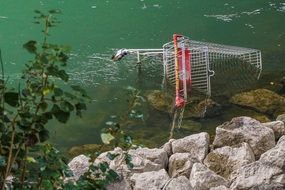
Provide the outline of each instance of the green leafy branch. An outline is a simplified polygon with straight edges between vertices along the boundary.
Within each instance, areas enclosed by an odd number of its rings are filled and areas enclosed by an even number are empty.
[[[35,19],[36,24],[43,24],[43,34],[44,38],[42,42],[31,40],[23,45],[26,50],[33,55],[33,59],[25,65],[22,78],[24,82],[16,89],[12,88],[8,89],[5,82],[3,61],[0,52],[2,77],[0,80],[0,91],[1,95],[0,100],[0,188],[4,189],[7,177],[11,174],[12,170],[20,171],[19,176],[15,176],[20,185],[23,185],[26,180],[27,168],[27,159],[33,147],[44,142],[49,139],[49,132],[46,128],[47,123],[54,118],[62,123],[66,123],[74,111],[77,116],[82,116],[82,111],[86,109],[86,103],[89,99],[84,89],[71,85],[69,91],[65,85],[69,81],[69,77],[65,70],[68,59],[69,49],[65,46],[49,43],[48,38],[50,34],[50,28],[55,26],[59,23],[55,16],[61,12],[55,10],[51,10],[46,14],[39,11],[35,11],[36,14]]]

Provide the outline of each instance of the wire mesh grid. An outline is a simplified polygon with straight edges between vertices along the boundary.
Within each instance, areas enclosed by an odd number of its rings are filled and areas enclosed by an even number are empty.
[[[210,77],[211,75],[209,67],[208,50],[207,46],[198,46],[192,47],[189,38],[183,38],[178,44],[179,47],[182,47],[187,50],[191,53],[190,59],[191,67],[191,89],[194,89],[210,96],[211,89],[210,91]],[[164,44],[163,49],[163,56],[164,72],[165,80],[171,84],[175,86],[175,54],[173,41],[168,43]],[[183,69],[179,71],[179,78],[182,79],[187,73]],[[184,58],[182,53],[178,55],[178,59]],[[191,91],[188,88],[187,91]],[[181,81],[184,82],[186,81]]]
[[[256,73],[256,77],[259,78],[262,70],[262,68],[261,51],[259,50],[248,48],[232,46],[213,43],[203,42],[191,40],[189,42],[191,47],[199,47],[203,46],[208,48],[208,53],[210,65],[213,61],[218,60],[222,60],[231,59],[236,58],[234,59],[239,59],[251,65],[255,66],[257,71]]]
[[[211,94],[211,77],[214,76],[213,78],[216,84],[215,78],[225,83],[227,78],[231,81],[226,83],[232,87],[236,86],[241,89],[242,85],[246,86],[247,81],[253,81],[253,76],[255,80],[259,78],[262,70],[261,52],[259,50],[212,43],[196,41],[191,40],[187,37],[183,37],[178,46],[182,46],[189,49],[191,56],[190,60],[191,68],[191,78],[192,82],[191,86],[192,90],[198,91],[210,96]],[[175,85],[175,59],[174,42],[169,42],[163,45],[163,59],[165,80],[169,82],[170,84]],[[179,71],[179,75],[184,75],[183,71]],[[219,77],[215,77],[217,73]],[[230,76],[226,75],[230,73]]]

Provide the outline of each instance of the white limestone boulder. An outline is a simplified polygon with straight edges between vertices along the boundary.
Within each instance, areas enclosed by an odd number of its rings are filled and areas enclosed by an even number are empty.
[[[194,161],[192,158],[190,153],[176,153],[172,155],[171,156],[169,159],[168,169],[168,173],[170,177],[174,177],[183,175],[188,178],[190,175],[191,170],[194,163]]]
[[[210,142],[208,133],[203,132],[201,133],[195,134],[185,137],[181,139],[176,140],[172,142],[172,149],[173,153],[190,153],[192,158],[193,158],[199,161],[200,162],[202,162],[209,150],[209,144]]]
[[[248,117],[235,117],[230,122],[226,122],[216,128],[216,135],[213,144],[215,148],[219,148],[225,146],[234,146],[244,142],[248,143],[252,149],[256,158],[258,159],[262,153],[263,153],[275,146],[275,138],[273,130],[269,128],[264,126],[263,124],[256,120],[252,118]]]
[[[282,115],[278,115],[276,119],[278,121],[283,121],[285,124],[285,114],[280,114]]]
[[[125,161],[125,152],[120,148],[118,147],[114,149],[114,150],[106,152],[101,153],[95,160],[94,163],[94,165],[98,165],[99,163],[106,162],[108,163],[110,169],[117,171],[127,170],[127,167]],[[109,155],[116,155],[113,159],[112,158],[111,160]]]
[[[192,187],[196,190],[208,190],[211,188],[220,186],[224,186],[228,187],[229,186],[229,182],[224,178],[218,175],[213,171],[208,168],[204,165],[200,163],[195,163],[192,168],[192,170],[190,176],[190,182]]]
[[[229,190],[229,188],[223,185],[222,186],[214,187],[210,188],[210,190]]]
[[[168,181],[170,179],[167,173],[164,169],[157,171],[153,171],[141,173],[137,173],[133,174],[131,178],[130,178],[133,190],[159,190],[163,188],[164,186]]]
[[[275,167],[278,167],[284,170],[284,174],[285,172],[285,135],[279,139],[279,140],[276,146],[273,148],[269,150],[263,154],[261,156],[259,160],[261,163]]]
[[[234,180],[230,187],[232,190],[249,189],[261,189],[257,187],[266,187],[264,186],[271,187],[284,187],[285,181],[285,175],[284,170],[281,169],[281,168],[261,163],[263,162],[257,161],[252,163],[251,163],[240,168],[237,172],[236,178]]]
[[[167,152],[168,156],[172,155],[173,153],[172,146],[172,142],[176,140],[175,139],[171,139],[163,145],[162,146],[161,148],[166,152]]]
[[[90,164],[91,166],[90,159],[90,158],[84,155],[80,155],[75,157],[69,162],[68,166],[71,171],[72,171],[73,175],[73,179],[76,181],[86,172],[88,171]]]
[[[242,143],[237,147],[231,147],[227,146],[213,150],[212,152],[208,154],[204,161],[204,164],[210,169],[215,172],[219,175],[229,180],[230,180],[235,177],[235,172],[241,167],[244,165],[251,163],[255,161],[255,158],[253,152],[250,147],[247,143]]]
[[[193,188],[191,186],[189,179],[184,176],[180,176],[176,178],[173,178],[167,185],[166,183],[165,190],[192,190]]]
[[[285,129],[284,122],[282,121],[275,121],[271,122],[267,122],[262,124],[269,128],[273,130],[274,131],[275,139],[276,140],[278,140],[281,136],[285,135]]]
[[[134,166],[132,170],[134,172],[140,173],[148,171],[156,171],[167,168],[168,162],[168,156],[167,152],[162,149],[154,148],[155,149],[143,148],[139,148],[134,150],[129,150],[128,154],[132,157],[132,163]]]

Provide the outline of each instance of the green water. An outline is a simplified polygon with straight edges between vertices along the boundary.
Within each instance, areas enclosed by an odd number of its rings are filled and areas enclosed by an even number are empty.
[[[128,95],[127,87],[131,86],[141,90],[142,95],[147,89],[160,89],[162,78],[162,69],[160,65],[145,66],[140,77],[133,63],[125,61],[118,63],[114,63],[107,60],[111,55],[114,49],[123,48],[161,48],[162,44],[170,41],[173,32],[184,34],[196,40],[212,42],[261,49],[263,56],[263,73],[267,81],[277,79],[284,74],[285,66],[285,3],[281,0],[270,1],[260,0],[243,0],[239,1],[227,0],[91,0],[80,1],[76,0],[29,1],[0,0],[0,46],[5,64],[5,70],[9,75],[9,83],[17,83],[21,69],[26,61],[30,58],[22,48],[22,44],[31,39],[41,40],[40,27],[32,23],[35,9],[42,10],[59,9],[63,12],[59,17],[62,23],[51,33],[50,41],[68,45],[72,46],[72,53],[69,68],[72,83],[80,84],[86,88],[93,100],[83,118],[73,118],[68,125],[62,125],[54,121],[50,127],[53,132],[52,141],[61,147],[66,148],[75,145],[100,142],[98,133],[100,129],[107,126],[106,122],[110,121],[117,122],[126,109],[126,102]],[[171,120],[168,115],[156,111],[144,104],[141,109],[144,115],[144,120],[137,119],[135,124],[127,125],[126,130],[148,144],[159,144],[168,137],[168,126]],[[201,125],[200,130],[207,131],[212,131],[215,126],[228,119],[226,116],[198,121]],[[97,59],[93,57],[99,57],[104,59]]]

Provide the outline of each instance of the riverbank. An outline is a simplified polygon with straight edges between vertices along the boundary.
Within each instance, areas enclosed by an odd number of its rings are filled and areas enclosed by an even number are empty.
[[[103,153],[97,157],[93,164],[97,164],[101,162],[107,162],[110,168],[116,171],[120,176],[120,180],[108,186],[107,189],[126,190],[160,189],[169,190],[189,190],[193,189],[202,190],[207,189],[216,190],[229,189],[233,190],[242,189],[285,189],[285,138],[284,115],[279,115],[277,121],[262,123],[250,117],[237,117],[216,127],[216,134],[213,142],[210,142],[210,138],[208,133],[202,132],[178,139],[172,139],[159,148],[139,148],[134,150],[124,151],[120,148],[115,149],[109,153],[117,155],[113,160],[108,159],[108,152]],[[68,165],[75,175],[76,179],[86,171],[90,165],[88,156],[81,155],[74,158]],[[132,159],[133,168],[129,169],[124,159],[125,153],[128,153]]]

